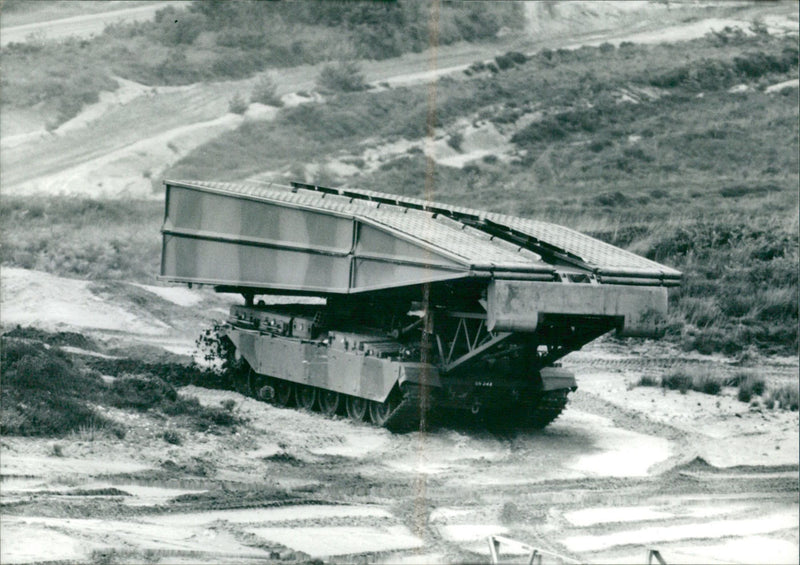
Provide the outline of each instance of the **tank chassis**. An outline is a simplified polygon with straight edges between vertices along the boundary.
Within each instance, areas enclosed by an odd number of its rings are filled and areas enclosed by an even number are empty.
[[[397,430],[417,429],[432,409],[466,410],[512,426],[543,427],[555,419],[566,406],[568,393],[578,388],[574,375],[558,366],[559,358],[612,330],[623,336],[657,336],[662,332],[667,308],[667,287],[679,284],[679,272],[560,226],[363,190],[342,190],[295,183],[290,187],[202,182],[168,181],[161,275],[164,280],[214,286],[217,291],[243,294],[245,304],[232,306],[224,332],[249,368],[250,389],[282,406],[293,404],[330,415],[346,412],[349,417]],[[318,303],[265,304],[264,296],[316,297]]]

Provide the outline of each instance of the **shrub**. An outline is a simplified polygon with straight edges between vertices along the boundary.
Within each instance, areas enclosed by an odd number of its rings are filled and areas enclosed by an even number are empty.
[[[637,386],[655,387],[661,385],[660,380],[655,377],[648,375],[642,375],[637,382]]]
[[[112,405],[122,408],[132,408],[139,411],[147,411],[151,409],[161,407],[165,402],[172,403],[178,400],[177,392],[173,387],[160,378],[137,375],[128,375],[117,378],[112,384],[110,392]]]
[[[207,431],[211,429],[215,426],[224,427],[233,427],[242,422],[242,419],[230,411],[222,407],[206,407],[202,406],[196,397],[184,397],[178,399],[176,402],[163,404],[161,408],[164,413],[170,416],[179,416],[183,415],[188,416],[195,428],[200,431]]]
[[[341,61],[334,65],[326,65],[320,72],[316,81],[317,86],[321,91],[337,93],[340,92],[354,92],[364,90],[368,87],[358,64],[354,62],[349,62]]]
[[[495,57],[495,61],[498,69],[505,70],[517,65],[523,64],[527,61],[527,57],[523,53],[512,51]]]
[[[228,106],[229,112],[241,115],[247,111],[249,105],[240,93],[236,93],[233,98],[230,99]]]
[[[613,140],[606,138],[602,138],[598,139],[594,139],[589,143],[588,148],[593,152],[598,153],[604,149],[613,146]]]
[[[765,397],[765,405],[771,409],[776,406],[782,409],[797,411],[800,400],[800,391],[796,384],[785,384],[775,388],[770,388]]]
[[[464,135],[460,132],[454,132],[448,137],[447,142],[448,146],[449,146],[455,150],[460,152],[462,144],[464,140]]]
[[[675,370],[662,377],[662,386],[674,390],[678,390],[682,393],[692,390],[706,394],[713,395],[718,395],[725,384],[725,380],[712,369],[697,367],[687,366]]]
[[[693,378],[692,386],[693,390],[711,395],[717,395],[721,392],[723,384],[722,379],[713,375],[708,374],[706,375],[700,375]]]
[[[262,77],[255,86],[251,94],[250,101],[254,103],[258,103],[278,107],[284,106],[281,99],[277,94],[277,85],[271,76],[267,75]]]
[[[692,386],[693,380],[691,376],[682,371],[678,370],[669,373],[663,377],[661,383],[663,387],[672,390],[678,390],[684,395]]]
[[[2,417],[0,421],[0,434],[5,435],[60,437],[82,429],[106,429],[113,430],[118,426],[101,415],[84,401],[69,395],[61,395],[58,391],[50,392],[34,390],[22,391],[11,388],[4,384],[2,407]]]
[[[738,371],[733,377],[732,384],[738,387],[737,398],[743,402],[748,402],[755,396],[760,396],[765,392],[766,384],[764,379],[751,371]]]
[[[177,431],[173,430],[165,430],[162,435],[162,438],[168,443],[174,445],[181,445],[182,441],[182,437]]]

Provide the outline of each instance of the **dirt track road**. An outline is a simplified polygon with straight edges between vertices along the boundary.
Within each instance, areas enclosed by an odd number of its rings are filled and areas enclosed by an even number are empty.
[[[51,20],[39,21],[18,25],[0,27],[0,45],[6,45],[12,42],[24,42],[30,35],[39,39],[60,39],[72,36],[87,37],[101,33],[107,25],[125,22],[142,21],[152,19],[156,12],[170,5],[178,5],[182,2],[173,1],[154,2],[140,6],[117,9],[84,15],[79,15]],[[121,6],[125,4],[116,3]]]

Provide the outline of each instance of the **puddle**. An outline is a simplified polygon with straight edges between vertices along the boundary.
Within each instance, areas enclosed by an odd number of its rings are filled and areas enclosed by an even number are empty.
[[[383,461],[385,464],[393,469],[408,473],[439,474],[457,467],[468,467],[473,468],[474,463],[484,461],[498,463],[507,460],[512,454],[512,448],[507,444],[490,437],[471,436],[456,431],[446,430],[428,433],[424,437],[424,442],[412,447],[414,451],[412,457],[406,454],[397,459]],[[489,477],[482,475],[481,480],[489,479]]]
[[[567,468],[587,472],[592,475],[616,477],[634,477],[647,476],[650,468],[656,464],[666,460],[671,454],[670,443],[667,439],[632,432],[614,427],[609,419],[581,412],[577,410],[572,410],[572,419],[578,419],[584,432],[589,431],[594,447],[601,452],[578,456]]]
[[[74,537],[53,530],[45,527],[28,525],[23,523],[10,523],[5,517],[2,521],[2,535],[0,539],[0,563],[36,563],[57,560],[61,562],[76,562],[86,560],[92,549]]]
[[[671,565],[694,565],[698,563],[713,564],[742,564],[765,563],[777,565],[794,565],[798,563],[798,545],[789,541],[761,536],[751,536],[743,538],[710,545],[700,544],[683,545],[662,547],[660,551],[662,557]],[[604,556],[601,561],[610,565],[621,565],[633,563],[644,563],[646,559],[644,550],[640,550],[632,553],[616,555],[612,557]]]
[[[653,520],[662,520],[674,518],[674,515],[668,513],[656,511],[651,507],[600,507],[585,509],[564,513],[564,518],[574,526],[583,527],[591,526],[597,524],[629,522],[633,522]]]
[[[57,560],[61,562],[84,561],[92,549],[111,547],[135,548],[139,550],[153,550],[161,552],[190,552],[197,555],[208,554],[220,556],[235,556],[241,558],[264,558],[269,555],[262,550],[242,545],[230,532],[194,525],[170,524],[166,527],[161,524],[94,519],[75,519],[32,517],[19,518],[13,517],[3,519],[3,563]],[[87,539],[103,539],[103,545],[96,545],[83,541]]]
[[[424,543],[421,539],[415,536],[404,526],[390,526],[385,528],[369,527],[328,527],[286,528],[254,528],[247,530],[252,534],[274,543],[278,543],[316,558],[371,552],[404,550],[422,547]]]
[[[38,478],[23,478],[2,476],[0,479],[0,491],[4,497],[9,493],[17,493],[35,491],[40,490],[47,487],[47,484]]]
[[[787,540],[773,539],[761,536],[753,536],[704,547],[691,547],[691,554],[685,556],[694,560],[683,560],[680,550],[676,551],[675,559],[671,559],[668,563],[697,563],[697,558],[701,557],[705,559],[718,559],[724,562],[745,564],[752,563],[767,563],[777,565],[783,564],[788,565],[798,563],[798,545]]]
[[[728,520],[660,527],[650,527],[595,536],[572,536],[563,540],[564,545],[571,551],[580,552],[600,551],[620,546],[672,542],[693,539],[706,539],[763,534],[798,527],[798,515],[796,511],[779,513],[751,519]],[[760,558],[757,562],[763,562]]]

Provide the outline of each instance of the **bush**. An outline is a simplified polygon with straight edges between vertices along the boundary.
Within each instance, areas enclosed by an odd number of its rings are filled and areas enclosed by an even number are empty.
[[[655,377],[647,375],[642,375],[637,382],[637,386],[641,386],[652,387],[658,386],[662,383]]]
[[[110,391],[111,403],[115,406],[121,408],[132,408],[139,411],[145,411],[162,406],[166,403],[175,403],[178,399],[178,395],[175,389],[160,378],[137,375],[127,375],[118,378],[112,383]]]
[[[782,409],[794,411],[798,411],[798,406],[800,402],[800,391],[797,385],[791,384],[785,384],[776,388],[770,388],[765,397],[765,405],[771,409],[777,406]]]
[[[693,378],[692,386],[693,390],[711,395],[717,395],[721,392],[723,383],[721,378],[711,375],[701,375]]]
[[[755,396],[760,396],[765,392],[766,386],[765,379],[750,371],[739,371],[734,376],[732,380],[733,385],[738,387],[737,398],[743,402],[748,402]]]
[[[253,103],[258,103],[278,107],[284,106],[281,99],[277,94],[277,85],[273,79],[268,74],[260,79],[258,83],[254,87],[249,100]]]
[[[691,376],[682,371],[674,371],[664,376],[661,381],[662,387],[672,390],[678,390],[684,395],[692,386],[693,380]]]
[[[686,366],[672,371],[663,377],[661,382],[663,387],[673,390],[679,390],[683,395],[689,390],[711,395],[718,395],[721,391],[725,383],[724,379],[713,370],[698,367]]]
[[[364,90],[368,87],[358,64],[354,62],[349,62],[341,61],[334,65],[326,65],[320,72],[316,81],[317,86],[320,91],[338,93],[339,92],[354,92]]]
[[[455,150],[460,152],[462,144],[464,140],[464,135],[460,132],[455,132],[448,136],[447,142],[448,146],[449,146]]]
[[[168,443],[174,445],[182,445],[182,437],[177,431],[173,430],[165,430],[163,434],[162,433],[162,438]]]
[[[524,64],[527,60],[527,56],[522,53],[512,51],[495,57],[495,61],[498,69],[503,70],[509,69],[516,65]]]
[[[249,104],[245,100],[240,93],[236,93],[233,98],[230,99],[228,106],[229,112],[241,115],[247,111]]]

